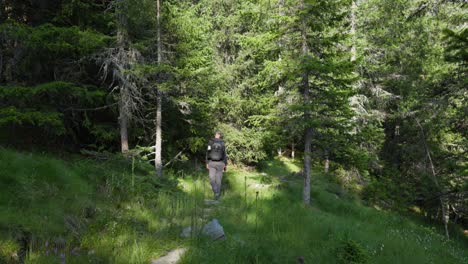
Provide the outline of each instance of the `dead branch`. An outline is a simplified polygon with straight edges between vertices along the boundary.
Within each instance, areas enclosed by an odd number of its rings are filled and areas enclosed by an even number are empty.
[[[63,110],[64,111],[97,111],[109,108],[113,106],[118,104],[119,103],[114,103],[112,104],[103,106],[94,108],[74,108],[70,107]]]
[[[168,162],[162,167],[164,167],[168,166],[170,164],[176,159],[184,152],[182,151],[184,151],[189,147],[186,147],[182,150]]]

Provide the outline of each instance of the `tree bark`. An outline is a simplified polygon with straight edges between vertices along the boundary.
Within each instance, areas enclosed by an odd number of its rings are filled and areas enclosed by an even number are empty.
[[[121,152],[124,153],[129,150],[128,137],[129,109],[127,104],[129,99],[128,96],[128,88],[122,83],[120,84],[119,113],[120,136],[121,138]],[[128,39],[127,30],[126,32],[127,23],[125,15],[123,15],[126,8],[125,8],[123,0],[120,0],[119,6],[120,10],[118,10],[117,19],[118,24],[117,39],[117,45],[119,54],[125,54],[125,49]]]
[[[304,204],[310,205],[311,201],[310,196],[310,189],[311,167],[311,151],[312,131],[312,127],[309,125],[307,125],[305,130],[304,137],[304,177],[303,200]],[[311,116],[309,106],[310,102],[309,79],[309,74],[307,70],[304,70],[302,78],[302,84],[304,104],[304,119],[306,124],[309,120]],[[309,54],[309,48],[307,43],[306,24],[306,16],[302,14],[301,23],[301,34],[302,50],[302,54],[304,58]],[[304,11],[305,7],[304,0],[301,0],[301,11]]]
[[[295,144],[296,143],[292,142],[291,147],[291,158],[294,159],[295,157]]]
[[[278,55],[278,61],[280,61],[282,60],[282,56],[283,46],[284,41],[283,40],[284,36],[280,36],[278,39],[277,43],[279,52]],[[278,5],[278,15],[279,17],[283,17],[284,15],[284,0],[279,0]],[[278,84],[278,89],[275,93],[275,95],[279,96],[283,94],[284,92],[283,82],[281,80]],[[279,21],[277,30],[281,30],[281,26],[282,22],[280,22]],[[280,75],[282,75],[281,69],[279,72]]]
[[[325,150],[325,154],[324,157],[325,155],[324,168],[324,172],[327,173],[329,172],[329,151],[327,150]]]
[[[356,12],[357,6],[356,1],[352,1],[351,14],[351,34],[352,38],[351,57],[351,62],[353,62],[355,61],[357,56],[356,47]]]
[[[21,230],[19,236],[18,241],[17,241],[19,245],[18,252],[17,250],[18,261],[20,264],[24,264],[26,262],[28,253],[30,249],[32,237],[32,234],[26,231]]]
[[[128,141],[128,115],[127,110],[125,106],[126,101],[126,95],[125,97],[126,92],[125,89],[122,89],[121,92],[119,106],[119,123],[120,127],[121,147],[121,152],[124,153],[128,152],[129,148]]]
[[[161,107],[162,101],[162,97],[158,91],[157,99],[156,97],[157,102],[156,123],[156,132],[155,153],[155,166],[156,174],[158,177],[162,177],[162,160],[161,156],[162,150],[162,131],[161,127],[162,119],[162,105]]]
[[[310,205],[311,201],[310,194],[311,164],[311,150],[312,132],[312,128],[308,127],[309,128],[306,128],[304,139],[305,137],[304,158],[304,181],[303,196],[303,200],[304,204],[309,205]]]
[[[3,23],[6,19],[7,18],[6,11],[6,5],[5,0],[0,0],[0,23]]]
[[[162,153],[162,93],[158,89],[157,93],[156,104],[157,104],[156,119],[156,129],[155,152],[155,167],[157,177],[162,177],[163,173],[162,169],[163,169],[161,153]],[[162,52],[161,33],[160,10],[160,0],[156,0],[157,14],[157,30],[156,34],[157,42],[157,64],[160,65],[162,60]]]
[[[436,172],[435,167],[433,163],[429,148],[427,144],[427,142],[424,130],[422,126],[417,118],[415,118],[417,124],[420,130],[424,147],[427,158],[429,162],[432,178],[437,188],[441,191],[443,191],[438,181]],[[449,239],[448,225],[450,216],[449,215],[449,209],[450,207],[449,203],[448,198],[444,196],[440,196],[439,198],[441,206],[442,215],[442,219],[444,224],[446,236],[447,239]]]

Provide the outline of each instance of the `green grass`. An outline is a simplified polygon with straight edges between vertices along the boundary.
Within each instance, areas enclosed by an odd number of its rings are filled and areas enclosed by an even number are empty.
[[[26,234],[32,241],[26,263],[60,263],[59,253],[64,253],[68,263],[147,263],[173,249],[184,246],[189,249],[180,263],[296,263],[297,257],[303,257],[306,263],[468,263],[467,240],[462,238],[446,241],[440,228],[390,212],[381,211],[362,205],[356,197],[344,190],[329,175],[313,174],[312,206],[304,207],[301,202],[302,180],[293,174],[299,170],[298,165],[286,159],[276,159],[260,164],[259,171],[231,170],[225,175],[222,202],[207,213],[203,212],[203,200],[212,196],[205,172],[166,171],[166,179],[156,180],[151,167],[136,162],[132,173],[132,162],[117,157],[104,161],[94,161],[77,157],[64,161],[46,155],[22,153],[0,148],[0,262],[14,263],[12,255],[20,246],[18,239]],[[182,238],[178,235],[185,226],[200,227],[211,218],[218,218],[226,233],[227,240],[213,242],[204,237]],[[58,248],[58,254],[52,254],[54,246]]]
[[[330,177],[314,172],[312,184],[312,207],[304,207],[301,202],[302,186],[302,179],[292,176],[292,172],[298,171],[299,167],[287,160],[275,160],[262,164],[263,174],[259,172],[233,171],[227,175],[229,189],[225,191],[222,206],[211,215],[218,218],[224,227],[228,237],[224,242],[201,241],[192,248],[185,257],[183,263],[296,263],[297,258],[303,257],[307,263],[468,263],[467,241],[456,240],[446,241],[440,228],[419,224],[395,213],[380,211],[362,205],[354,196],[339,188]],[[259,182],[271,182],[266,186],[254,186]],[[247,199],[245,199],[245,185],[247,185]],[[270,180],[261,180],[268,176]]]
[[[13,256],[20,246],[19,239],[25,236],[31,240],[30,249],[26,263],[60,263],[60,254],[64,253],[68,263],[148,263],[151,258],[163,255],[172,248],[189,243],[178,238],[182,227],[197,220],[194,203],[203,204],[203,197],[184,191],[178,187],[178,182],[170,178],[161,180],[155,179],[151,166],[136,164],[133,174],[131,161],[116,157],[103,161],[94,161],[77,157],[66,161],[39,154],[28,154],[0,148],[0,246],[0,263],[14,263],[17,258]],[[58,253],[52,253],[56,247]]]

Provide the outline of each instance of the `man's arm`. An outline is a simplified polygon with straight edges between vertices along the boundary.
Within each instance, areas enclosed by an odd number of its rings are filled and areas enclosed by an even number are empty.
[[[211,148],[212,143],[211,139],[208,143],[208,144],[205,157],[205,163],[208,164],[209,160],[209,155]]]
[[[228,159],[228,157],[225,151],[224,156],[224,160],[223,160],[226,165],[227,165]]]
[[[227,163],[228,162],[228,158],[226,150],[226,146],[224,144],[224,161],[223,159],[225,166],[224,170],[226,171]]]

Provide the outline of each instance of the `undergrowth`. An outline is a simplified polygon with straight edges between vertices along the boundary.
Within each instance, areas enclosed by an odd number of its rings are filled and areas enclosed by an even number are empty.
[[[312,205],[307,207],[301,203],[302,179],[298,176],[299,166],[288,159],[277,159],[261,163],[258,171],[235,169],[226,173],[223,182],[223,194],[221,203],[204,211],[204,200],[212,196],[205,171],[167,171],[163,179],[155,178],[152,167],[128,158],[110,157],[106,160],[98,161],[77,157],[65,161],[41,154],[21,153],[0,148],[0,263],[18,263],[22,257],[28,263],[98,263],[147,263],[177,247],[188,247],[180,263],[295,263],[302,259],[307,263],[468,263],[467,240],[460,238],[446,241],[439,226],[424,224],[392,212],[382,211],[362,205],[355,195],[344,190],[327,175],[315,172],[312,177]],[[212,218],[218,218],[226,233],[226,241],[214,241],[194,235],[190,238],[180,238],[180,231],[190,225],[196,230]]]

